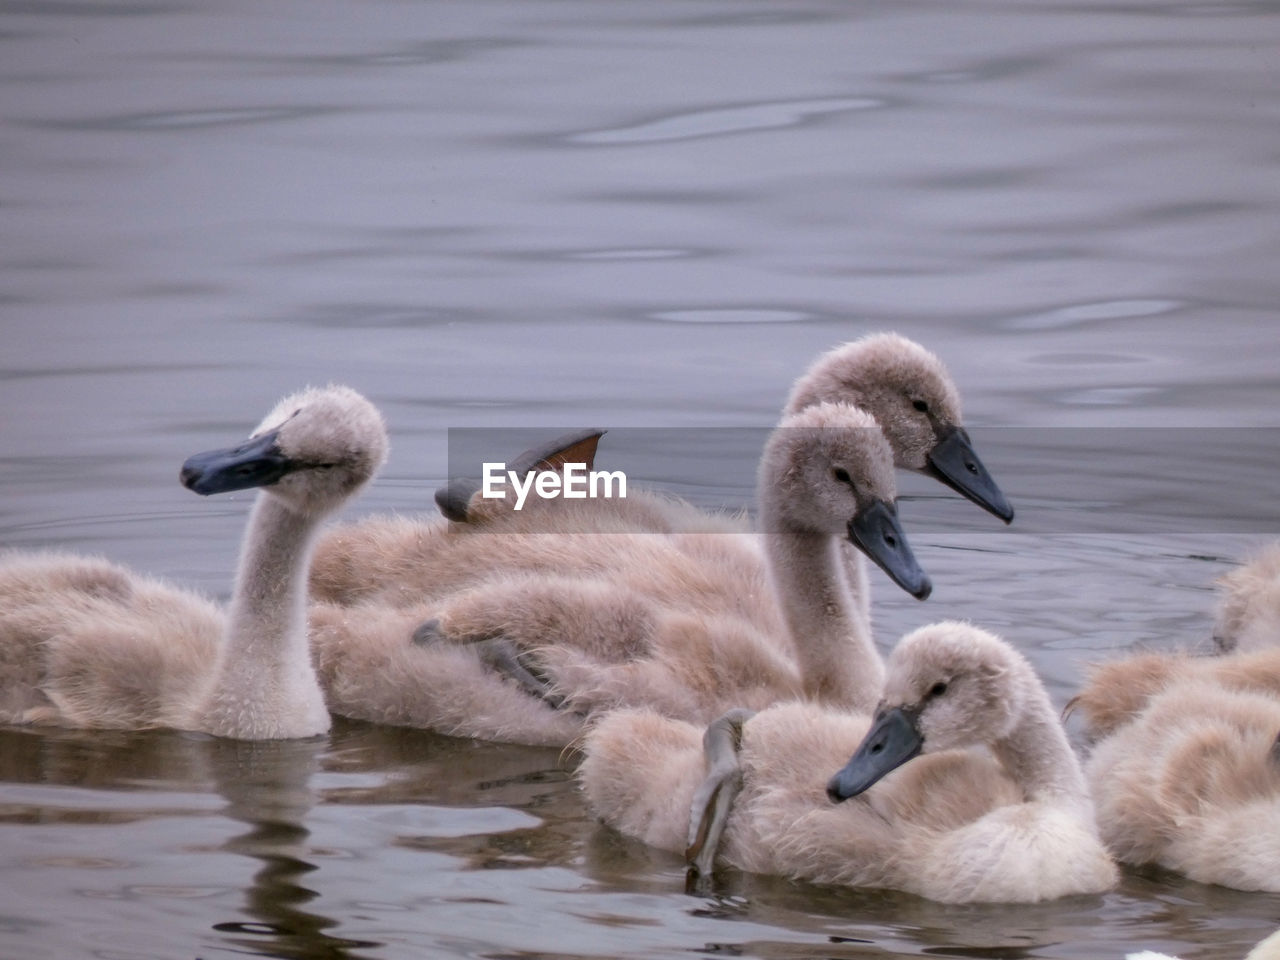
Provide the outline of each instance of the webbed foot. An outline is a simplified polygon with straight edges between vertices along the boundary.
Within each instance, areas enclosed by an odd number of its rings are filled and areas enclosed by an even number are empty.
[[[525,692],[544,701],[553,709],[560,709],[564,704],[564,698],[552,692],[552,684],[530,655],[522,651],[508,639],[500,636],[472,642],[467,644],[476,651],[482,663],[492,670],[512,680]],[[441,618],[433,618],[419,625],[412,634],[412,643],[423,646],[450,641],[449,635],[443,630]]]
[[[690,886],[697,891],[699,878],[709,878],[733,802],[742,787],[742,774],[738,759],[744,724],[756,713],[752,709],[737,708],[727,712],[709,725],[703,737],[703,743],[708,769],[707,775],[695,792],[691,805],[689,831],[689,844],[686,850]]]
[[[442,621],[438,618],[433,618],[419,625],[413,632],[411,639],[414,644],[424,646],[446,641],[448,639],[442,628]]]

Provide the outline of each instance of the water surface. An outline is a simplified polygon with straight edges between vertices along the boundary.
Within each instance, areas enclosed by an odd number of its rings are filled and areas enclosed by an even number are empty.
[[[199,502],[174,481],[186,455],[240,437],[279,396],[308,382],[349,381],[387,412],[395,445],[386,472],[349,513],[428,510],[432,488],[450,474],[449,429],[610,426],[603,450],[706,506],[750,506],[750,446],[695,443],[708,430],[758,437],[773,423],[791,381],[821,349],[869,331],[894,328],[939,352],[958,381],[986,460],[1020,511],[1010,530],[924,479],[903,478],[903,517],[937,590],[924,606],[874,581],[881,644],[928,619],[962,615],[1002,632],[1030,654],[1059,704],[1077,687],[1083,663],[1137,647],[1207,646],[1212,579],[1276,533],[1278,225],[1277,9],[1268,3],[851,2],[726,0],[385,0],[77,2],[6,3],[0,34],[0,330],[0,544],[97,552],[225,597],[249,495]],[[0,731],[0,955],[19,957],[690,957],[1114,957],[1149,946],[1196,958],[1237,958],[1280,921],[1280,900],[1131,871],[1115,893],[1014,909],[940,906],[902,895],[823,888],[728,872],[713,898],[685,895],[681,863],[596,826],[572,783],[573,756],[343,723],[323,742],[241,745],[181,734]]]

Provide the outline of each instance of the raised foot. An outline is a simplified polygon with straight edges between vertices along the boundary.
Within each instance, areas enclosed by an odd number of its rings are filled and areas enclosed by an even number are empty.
[[[411,639],[414,644],[424,646],[446,641],[448,639],[442,628],[442,621],[438,618],[432,618],[418,626],[413,632]]]
[[[525,692],[544,701],[553,709],[561,709],[564,704],[564,698],[552,692],[552,684],[529,655],[519,650],[514,643],[503,637],[494,637],[468,644],[478,655],[482,663],[492,670],[512,680]],[[412,641],[415,645],[426,646],[450,641],[439,618],[434,618],[419,625],[412,634]]]
[[[697,892],[699,878],[709,878],[733,802],[742,787],[742,774],[738,759],[744,723],[756,714],[753,710],[738,708],[729,711],[711,723],[704,734],[703,743],[708,769],[707,775],[695,792],[691,805],[686,860],[688,864],[689,888]]]

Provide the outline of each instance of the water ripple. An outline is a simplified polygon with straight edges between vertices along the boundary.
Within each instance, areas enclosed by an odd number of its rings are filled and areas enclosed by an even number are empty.
[[[649,314],[651,318],[670,322],[699,324],[750,323],[788,323],[815,319],[815,315],[803,311],[765,308],[705,308],[662,311]]]
[[[384,50],[325,54],[310,54],[246,55],[211,57],[204,58],[207,62],[284,69],[292,73],[300,69],[327,71],[335,69],[351,69],[425,66],[466,61],[491,52],[527,46],[529,42],[511,36],[448,38],[424,41],[406,46],[397,45]]]
[[[544,262],[548,261],[601,262],[618,262],[690,259],[714,255],[715,251],[703,248],[677,247],[638,247],[623,247],[567,249],[539,249],[491,253],[492,257],[523,261]]]
[[[58,129],[105,131],[161,131],[257,124],[303,119],[337,112],[335,108],[321,107],[292,106],[288,107],[234,107],[197,110],[133,113],[66,121],[32,121],[28,125]]]
[[[183,6],[171,3],[108,3],[86,2],[59,2],[55,0],[12,0],[0,5],[0,12],[10,15],[20,15],[82,17],[100,18],[126,16],[145,16],[187,12]]]
[[[342,304],[319,304],[290,313],[267,318],[271,321],[323,329],[416,329],[447,325],[461,321],[476,322],[478,314],[455,308],[439,308],[407,304],[346,303]],[[255,318],[252,322],[260,322]]]
[[[818,117],[847,112],[874,109],[885,106],[885,100],[867,97],[830,97],[806,100],[782,101],[709,109],[672,115],[624,127],[612,128],[569,135],[565,139],[570,143],[594,145],[640,144],[690,139],[796,126]]]
[[[1044,353],[1027,357],[1025,362],[1049,365],[1069,365],[1096,366],[1102,364],[1132,364],[1151,363],[1153,358],[1144,355],[1080,351],[1076,352]]]
[[[1026,56],[995,57],[966,66],[926,71],[904,75],[903,79],[907,82],[938,84],[974,83],[1022,77],[1043,69],[1052,61],[1048,56]]]
[[[1162,388],[1133,386],[1131,387],[1101,387],[1075,391],[1061,396],[1061,402],[1068,405],[1089,406],[1128,406],[1162,392]]]
[[[1128,319],[1153,316],[1168,313],[1185,306],[1182,300],[1154,299],[1127,299],[1075,304],[1008,320],[1005,325],[1010,330],[1043,330],[1074,326],[1102,320]]]
[[[685,259],[699,255],[697,251],[684,248],[638,247],[636,248],[618,248],[569,252],[564,255],[564,259],[586,261],[619,261]]]

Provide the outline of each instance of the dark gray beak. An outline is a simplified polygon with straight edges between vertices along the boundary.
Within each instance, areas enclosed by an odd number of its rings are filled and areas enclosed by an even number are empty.
[[[927,456],[926,472],[976,504],[1008,523],[1014,519],[1014,510],[975,452],[967,432],[959,427],[953,426],[947,428]]]
[[[916,726],[917,714],[900,707],[878,712],[871,728],[847,764],[828,782],[827,793],[832,803],[838,803],[862,793],[887,774],[919,754],[923,745],[923,739]]]
[[[848,524],[848,538],[899,586],[918,599],[925,600],[931,592],[931,582],[916,560],[900,524],[894,506],[883,501],[875,501],[860,510]]]
[[[201,495],[207,495],[267,486],[275,483],[297,466],[279,450],[277,431],[271,431],[233,448],[208,451],[194,455],[185,462],[180,473],[180,480],[185,487]]]

